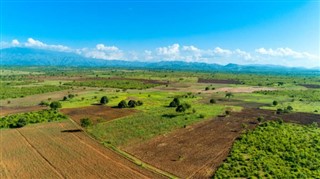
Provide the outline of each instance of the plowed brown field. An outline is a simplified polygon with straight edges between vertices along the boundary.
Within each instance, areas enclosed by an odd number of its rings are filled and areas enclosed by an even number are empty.
[[[80,124],[80,120],[83,118],[89,118],[94,123],[104,122],[112,120],[118,118],[130,115],[138,111],[133,109],[128,109],[112,108],[108,106],[98,105],[94,105],[92,106],[76,108],[69,108],[61,109],[60,111],[68,116],[73,120],[79,124]]]
[[[245,124],[247,129],[253,129],[257,124],[256,117],[263,116],[269,120],[281,118],[285,121],[305,124],[309,124],[313,122],[318,122],[320,125],[320,115],[304,113],[294,113],[279,115],[277,115],[272,111],[257,109],[246,109],[241,112],[232,114],[228,117],[219,117],[182,129],[173,132],[165,135],[154,138],[146,142],[137,145],[124,147],[125,150],[138,158],[149,163],[154,166],[166,171],[170,172],[182,178],[209,178],[228,155],[233,143],[241,134],[244,129],[243,124]]]
[[[0,166],[1,178],[136,178],[158,178],[160,177],[132,163],[121,157],[97,143],[82,132],[73,132],[77,127],[69,120],[61,122],[56,122],[31,125],[18,129],[11,129],[1,130],[1,138],[0,142],[1,150],[1,161]]]

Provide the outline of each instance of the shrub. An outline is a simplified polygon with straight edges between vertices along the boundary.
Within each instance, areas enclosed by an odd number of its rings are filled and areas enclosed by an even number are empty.
[[[205,90],[207,91],[211,88],[208,87],[206,87]]]
[[[170,102],[169,107],[178,107],[180,104],[180,100],[178,98],[174,98],[172,102]]]
[[[293,107],[291,106],[287,106],[287,110],[292,111],[293,109]]]
[[[92,125],[92,123],[90,119],[88,118],[82,118],[80,121],[81,126],[83,127],[87,127]]]
[[[204,114],[200,114],[199,117],[200,118],[205,118],[205,115]]]
[[[102,104],[103,105],[108,103],[109,102],[109,98],[108,100],[107,96],[103,96],[100,100],[100,104]]]
[[[277,101],[273,101],[273,103],[271,103],[275,106],[279,104],[278,103]]]
[[[227,110],[225,112],[226,115],[230,115],[231,111]]]
[[[65,101],[69,98],[66,96],[65,96],[63,97],[63,101]]]
[[[137,106],[142,106],[143,104],[143,102],[139,100],[137,102]]]
[[[49,106],[50,104],[48,102],[42,101],[38,104],[44,106]]]
[[[216,103],[215,99],[210,99],[210,102],[211,104]]]
[[[183,103],[185,104],[180,104],[178,107],[177,105],[176,112],[185,112],[187,109],[191,108],[191,105],[187,103]]]
[[[279,108],[278,108],[276,112],[276,114],[281,114],[283,111],[283,109]]]
[[[137,106],[137,102],[134,100],[129,100],[128,105],[128,107],[133,108]]]
[[[257,121],[260,123],[264,121],[264,117],[262,116],[261,116],[257,118]]]
[[[61,103],[57,101],[55,101],[50,104],[50,108],[55,110],[62,107]]]
[[[128,106],[125,100],[123,100],[118,103],[118,108],[127,108]]]

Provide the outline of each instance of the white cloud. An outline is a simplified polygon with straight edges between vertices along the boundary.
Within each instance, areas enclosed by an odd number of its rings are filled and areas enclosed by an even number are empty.
[[[114,46],[106,46],[103,44],[97,44],[96,47],[97,50],[108,51],[117,51],[120,49]]]
[[[217,47],[214,49],[214,53],[221,55],[231,55],[232,53],[233,52],[227,49],[223,49],[219,47]]]
[[[161,47],[157,48],[157,53],[158,55],[163,57],[166,60],[178,60],[180,57],[180,45],[178,44],[173,44],[173,45],[166,47]]]
[[[17,39],[13,39],[11,43],[13,47],[14,46],[19,46],[20,44],[20,43]]]
[[[106,46],[103,44],[97,44],[95,48],[94,49],[84,48],[80,50],[78,48],[78,53],[83,55],[87,57],[100,59],[109,60],[123,60],[125,59],[124,54],[118,47],[114,46]]]
[[[311,59],[316,58],[318,57],[307,52],[298,52],[293,50],[289,48],[278,48],[274,50],[270,48],[269,49],[261,48],[260,48],[255,50],[256,52],[262,55],[267,55],[277,57],[284,57],[301,58],[306,58]]]
[[[40,48],[44,49],[60,51],[69,52],[73,51],[72,49],[66,46],[60,45],[49,45],[42,42],[38,40],[36,40],[32,38],[28,38],[27,42],[24,45],[27,47]]]
[[[243,51],[239,49],[237,49],[233,52],[236,54],[240,57],[244,58],[246,60],[254,60],[251,55],[250,53]]]

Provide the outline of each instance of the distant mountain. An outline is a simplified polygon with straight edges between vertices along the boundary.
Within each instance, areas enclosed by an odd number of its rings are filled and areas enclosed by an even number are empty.
[[[310,69],[300,68],[292,68],[280,66],[270,65],[248,65],[228,64],[224,66],[223,65],[202,63],[193,62],[173,61],[147,62],[132,61],[114,60],[106,60],[83,57],[83,56],[74,53],[60,52],[54,51],[41,49],[25,48],[16,47],[14,48],[9,48],[1,49],[1,66],[58,66],[81,67],[119,67],[135,69],[139,68],[144,69],[152,69],[179,70],[208,71],[236,72],[269,73],[315,73],[313,72],[320,73],[319,68]]]

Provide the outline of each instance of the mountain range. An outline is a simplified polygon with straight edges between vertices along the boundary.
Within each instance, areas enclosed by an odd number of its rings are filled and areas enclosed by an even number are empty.
[[[182,70],[205,71],[250,72],[257,73],[255,72],[264,73],[307,73],[320,72],[320,68],[307,69],[300,67],[289,67],[270,65],[247,65],[229,64],[225,65],[202,63],[195,62],[173,61],[148,62],[134,61],[112,60],[107,60],[91,58],[88,58],[75,53],[62,52],[40,49],[30,48],[15,47],[11,48],[7,48],[1,49],[1,66],[58,66],[81,67],[112,67],[136,69],[149,69]]]

